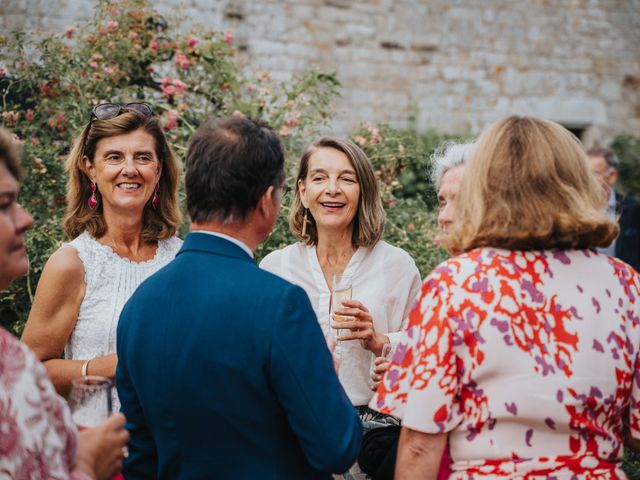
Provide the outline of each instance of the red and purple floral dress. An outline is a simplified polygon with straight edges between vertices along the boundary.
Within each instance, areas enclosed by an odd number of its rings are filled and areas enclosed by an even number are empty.
[[[528,252],[481,248],[451,259],[438,266],[424,281],[420,296],[411,313],[405,341],[400,345],[379,389],[369,405],[376,410],[401,417],[404,426],[427,433],[448,432],[452,468],[451,479],[521,478],[526,479],[626,479],[620,467],[625,424],[634,438],[640,439],[640,275],[625,263],[589,250]]]

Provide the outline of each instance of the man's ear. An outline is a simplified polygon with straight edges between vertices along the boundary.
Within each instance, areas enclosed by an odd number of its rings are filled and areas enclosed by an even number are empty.
[[[275,189],[273,185],[270,185],[260,199],[258,203],[257,209],[261,216],[266,218],[270,218],[273,213],[274,208],[276,211],[276,216],[279,209],[279,203],[275,197]]]
[[[614,168],[611,168],[608,174],[608,182],[609,186],[613,188],[617,180],[618,176],[618,170]]]

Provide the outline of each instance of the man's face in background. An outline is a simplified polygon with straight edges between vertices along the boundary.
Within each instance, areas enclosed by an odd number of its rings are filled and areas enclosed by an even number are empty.
[[[588,156],[589,164],[592,171],[604,186],[608,195],[616,182],[618,173],[616,169],[608,165],[606,159],[602,156]]]

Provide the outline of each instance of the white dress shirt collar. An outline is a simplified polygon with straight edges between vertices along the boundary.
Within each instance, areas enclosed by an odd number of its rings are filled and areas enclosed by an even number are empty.
[[[219,237],[229,241],[235,244],[241,248],[252,258],[254,258],[253,251],[243,242],[231,236],[222,233],[205,230],[193,230],[192,233],[203,233]]]

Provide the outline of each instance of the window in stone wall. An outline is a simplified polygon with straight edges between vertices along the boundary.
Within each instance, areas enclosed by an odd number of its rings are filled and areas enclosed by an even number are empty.
[[[587,146],[593,143],[593,126],[588,124],[566,124],[562,123],[563,126],[577,137],[581,142]]]

